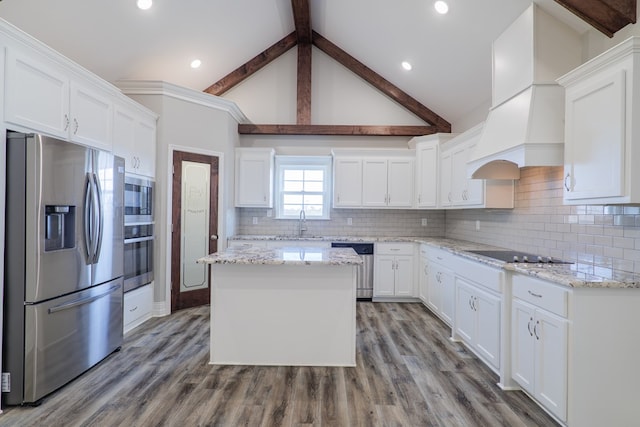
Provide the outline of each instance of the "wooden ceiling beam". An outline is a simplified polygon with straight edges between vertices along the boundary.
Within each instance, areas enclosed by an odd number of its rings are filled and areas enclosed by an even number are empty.
[[[592,26],[609,37],[613,37],[616,32],[627,25],[636,22],[636,7],[637,0],[554,0],[558,3],[566,8]]]
[[[291,0],[298,43],[297,72],[297,96],[296,123],[302,125],[307,125],[311,123],[312,83],[312,32],[309,0]]]
[[[214,95],[221,95],[267,65],[292,48],[297,45],[297,33],[294,31],[259,54],[238,68],[204,90],[204,92]]]
[[[298,125],[276,124],[238,124],[238,134],[269,135],[307,135],[370,136],[416,136],[433,134],[442,131],[433,126],[410,126],[395,125],[389,126],[367,125]]]
[[[291,0],[296,32],[298,39],[298,43],[312,43],[312,31],[309,0]]]
[[[451,133],[451,124],[428,108],[391,83],[324,37],[313,30],[313,44],[328,55],[351,71],[365,80],[377,89],[426,122],[437,128],[439,132]]]

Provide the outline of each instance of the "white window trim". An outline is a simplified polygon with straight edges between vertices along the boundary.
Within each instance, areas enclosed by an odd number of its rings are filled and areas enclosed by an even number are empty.
[[[283,207],[282,191],[283,187],[283,166],[313,166],[322,169],[324,172],[325,179],[323,183],[323,211],[325,215],[321,217],[306,217],[307,220],[330,220],[330,214],[332,195],[332,156],[291,156],[275,155],[275,203],[276,219],[298,219],[299,215],[291,216],[282,215]]]

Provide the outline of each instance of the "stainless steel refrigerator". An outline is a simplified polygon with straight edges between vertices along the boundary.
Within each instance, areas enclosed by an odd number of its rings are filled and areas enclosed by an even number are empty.
[[[5,247],[3,357],[3,399],[7,405],[35,402],[73,379],[120,347],[123,336],[123,244],[124,160],[109,153],[39,135],[8,132],[7,140],[6,242]]]

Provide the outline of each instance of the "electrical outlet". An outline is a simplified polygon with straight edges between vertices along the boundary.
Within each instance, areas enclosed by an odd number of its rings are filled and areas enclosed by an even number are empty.
[[[253,225],[257,225],[258,223],[258,219],[257,217],[253,217],[252,219],[252,223]]]
[[[475,227],[476,231],[480,231],[480,220],[476,220],[475,225]]]
[[[350,217],[348,218],[347,219],[347,225],[351,226],[353,223],[352,218]]]
[[[421,225],[424,226],[422,227],[427,226],[427,218],[422,218],[421,221]]]

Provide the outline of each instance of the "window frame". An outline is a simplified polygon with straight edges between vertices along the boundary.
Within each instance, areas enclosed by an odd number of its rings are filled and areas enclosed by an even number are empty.
[[[332,195],[332,156],[306,156],[284,155],[276,155],[275,158],[275,219],[299,219],[299,213],[295,215],[284,215],[284,170],[291,169],[321,170],[324,172],[323,183],[323,189],[321,193],[314,192],[310,194],[322,194],[323,198],[323,216],[310,216],[305,209],[306,220],[330,220],[330,215]],[[305,192],[301,191],[292,193],[304,196]],[[287,192],[289,195],[293,192]]]

